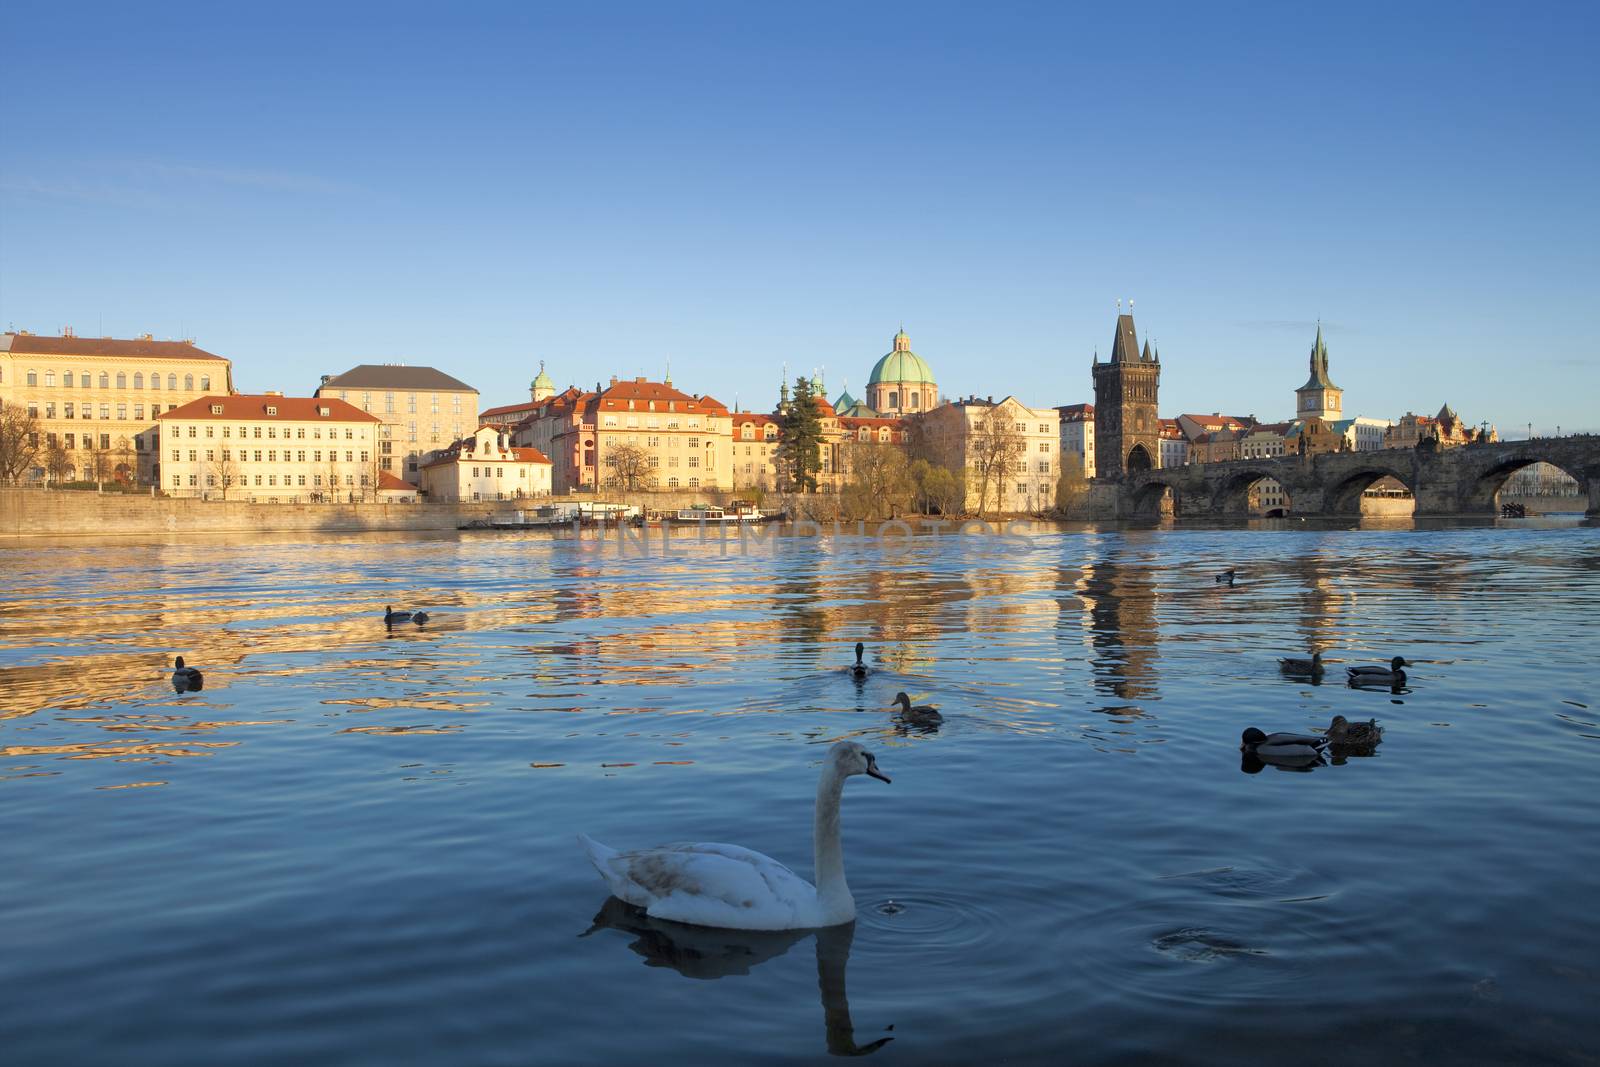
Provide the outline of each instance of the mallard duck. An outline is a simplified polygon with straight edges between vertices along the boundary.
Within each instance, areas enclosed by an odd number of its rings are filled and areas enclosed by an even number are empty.
[[[198,669],[186,666],[183,656],[177,656],[171,678],[172,683],[175,689],[180,692],[187,690],[199,690],[203,688],[203,675]]]
[[[1314,652],[1310,659],[1300,658],[1279,658],[1280,671],[1285,674],[1303,676],[1320,677],[1325,673],[1321,652]]]
[[[1390,674],[1398,672],[1404,667],[1414,664],[1400,656],[1394,656],[1388,667],[1378,666],[1362,666],[1347,668],[1347,673],[1351,675],[1370,674]]]
[[[1403,670],[1396,668],[1392,670],[1380,668],[1366,668],[1362,669],[1348,668],[1348,684],[1353,687],[1400,688],[1406,684],[1407,676]]]
[[[936,707],[929,705],[912,705],[909,696],[904,692],[898,692],[891,707],[899,707],[902,716],[923,721],[942,721],[942,716]]]
[[[1374,719],[1363,722],[1349,722],[1343,715],[1335,715],[1326,731],[1326,736],[1335,746],[1354,747],[1369,747],[1374,746],[1381,741],[1382,729]]]
[[[849,776],[866,775],[889,783],[868,750],[854,741],[835,742],[824,760],[814,810],[814,886],[777,861],[753,850],[727,844],[683,843],[626,851],[614,850],[579,833],[580,844],[614,896],[645,911],[649,917],[692,925],[745,930],[783,930],[823,928],[853,921],[857,912],[845,878],[839,815],[843,785]]]
[[[864,678],[870,673],[870,669],[863,663],[864,647],[864,643],[858,641],[855,646],[856,661],[850,669],[852,673],[856,678]]]
[[[1319,756],[1332,741],[1327,736],[1281,732],[1267,734],[1255,727],[1244,729],[1242,736],[1241,751],[1252,752],[1263,759],[1282,758],[1299,758]]]
[[[384,620],[386,624],[391,625],[407,622],[419,624],[427,622],[429,617],[426,612],[396,611],[390,606],[386,605]]]

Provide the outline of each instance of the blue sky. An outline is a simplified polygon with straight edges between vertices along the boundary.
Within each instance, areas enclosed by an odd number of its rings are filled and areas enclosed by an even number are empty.
[[[1595,309],[1600,288],[1600,74],[1590,55],[1600,22],[1597,5],[1169,5],[721,4],[92,6],[12,1],[0,8],[7,58],[0,113],[0,324],[46,332],[184,335],[235,361],[237,387],[302,393],[357,362],[431,363],[479,387],[486,405],[521,400],[541,358],[560,385],[671,369],[678,386],[763,411],[773,403],[781,371],[825,367],[829,393],[860,386],[902,322],[947,395],[1013,393],[1039,406],[1091,400],[1090,356],[1109,350],[1117,298],[1135,298],[1138,327],[1163,353],[1162,409],[1289,417],[1319,316],[1349,413],[1391,418],[1450,402],[1466,419],[1496,421],[1505,434],[1600,427]]]

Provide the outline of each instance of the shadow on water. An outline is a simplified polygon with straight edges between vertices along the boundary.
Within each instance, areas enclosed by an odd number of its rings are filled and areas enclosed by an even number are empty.
[[[805,938],[815,936],[819,992],[823,1009],[827,1052],[837,1056],[869,1055],[894,1039],[886,1036],[864,1044],[857,1044],[847,996],[846,971],[855,930],[855,922],[816,930],[750,931],[700,927],[658,920],[617,898],[609,896],[582,938],[604,929],[617,930],[637,938],[627,946],[644,959],[646,966],[671,968],[689,979],[708,980],[749,975],[754,967],[781,956]]]

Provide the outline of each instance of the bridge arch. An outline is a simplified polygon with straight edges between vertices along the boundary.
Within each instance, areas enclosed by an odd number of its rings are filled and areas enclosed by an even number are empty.
[[[1131,504],[1133,517],[1144,518],[1157,518],[1166,513],[1177,514],[1179,500],[1177,488],[1166,481],[1158,478],[1145,481],[1133,488]]]
[[[1270,480],[1283,490],[1282,494],[1285,502],[1289,501],[1289,490],[1283,483],[1281,471],[1267,465],[1257,466],[1253,464],[1237,469],[1230,469],[1219,479],[1212,492],[1212,510],[1227,514],[1245,514],[1250,512],[1250,494],[1252,489],[1265,480]]]
[[[1539,495],[1545,483],[1554,483],[1551,488],[1560,490],[1560,496],[1565,497],[1572,482],[1576,484],[1576,493],[1571,495],[1570,506],[1560,506],[1562,502],[1552,492],[1549,510],[1584,511],[1593,497],[1596,472],[1585,471],[1580,464],[1565,465],[1560,461],[1569,457],[1555,455],[1544,449],[1529,449],[1497,460],[1480,473],[1471,485],[1463,487],[1465,491],[1461,506],[1462,511],[1498,513],[1502,494],[1514,475],[1543,463],[1555,471],[1540,471],[1533,480],[1533,495]]]
[[[1330,484],[1324,493],[1324,511],[1332,515],[1361,515],[1363,495],[1377,483],[1385,479],[1391,479],[1414,497],[1416,489],[1409,472],[1378,464],[1372,464],[1341,472],[1341,476]]]

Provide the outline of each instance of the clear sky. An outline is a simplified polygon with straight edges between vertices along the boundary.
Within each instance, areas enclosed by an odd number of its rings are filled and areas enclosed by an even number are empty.
[[[1012,393],[1039,407],[1091,400],[1090,357],[1109,351],[1117,298],[1134,298],[1140,335],[1155,337],[1163,358],[1162,413],[1217,410],[1287,419],[1320,316],[1347,412],[1389,418],[1450,403],[1469,421],[1494,420],[1505,434],[1599,427],[1600,190],[1600,4],[1262,4],[1093,5],[821,3],[83,5],[10,0],[0,8],[0,324],[42,332],[187,337],[235,361],[238,388],[308,394],[320,376],[363,362],[430,363],[477,386],[486,406],[522,400],[542,358],[559,385],[664,371],[682,388],[762,411],[773,405],[781,371],[824,367],[830,395],[860,386],[902,322],[947,395]]]

